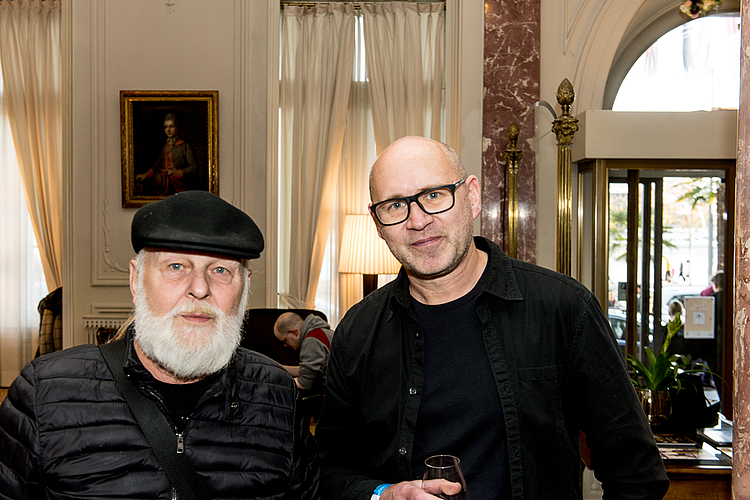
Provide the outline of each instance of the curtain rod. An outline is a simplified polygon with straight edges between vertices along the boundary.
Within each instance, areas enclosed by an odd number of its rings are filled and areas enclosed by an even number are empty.
[[[281,8],[287,5],[292,6],[311,7],[315,7],[316,5],[333,3],[327,0],[316,1],[306,0],[280,0]],[[344,3],[353,3],[355,9],[361,8],[361,4],[385,3],[389,3],[395,0],[365,0],[363,1],[359,1],[341,2]],[[415,0],[408,3],[436,3],[445,4],[447,0]]]

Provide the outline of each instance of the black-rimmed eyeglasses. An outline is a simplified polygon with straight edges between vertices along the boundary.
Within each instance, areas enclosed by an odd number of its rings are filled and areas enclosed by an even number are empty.
[[[455,190],[466,181],[466,177],[454,183],[430,188],[408,197],[388,199],[371,205],[370,209],[380,224],[384,226],[396,225],[407,220],[410,214],[410,207],[412,202],[416,202],[422,211],[431,215],[438,214],[449,210],[455,205]]]

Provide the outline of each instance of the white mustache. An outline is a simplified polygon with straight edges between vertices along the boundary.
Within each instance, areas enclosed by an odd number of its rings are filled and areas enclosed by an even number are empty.
[[[201,315],[208,316],[214,319],[224,314],[221,310],[213,306],[206,304],[199,307],[188,305],[177,307],[171,311],[173,316],[188,315]]]

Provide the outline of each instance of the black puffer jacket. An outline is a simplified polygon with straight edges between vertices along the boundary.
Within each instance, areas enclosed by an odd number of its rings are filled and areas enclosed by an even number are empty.
[[[94,499],[113,498],[164,499],[173,498],[173,492],[166,475],[148,444],[97,347],[93,345],[82,345],[38,358],[27,365],[12,386],[0,409],[0,499]],[[314,442],[296,406],[297,392],[292,378],[278,364],[259,354],[240,348],[233,361],[217,382],[202,398],[187,425],[184,435],[185,452],[214,499],[317,499],[319,472]],[[130,331],[125,371],[144,393],[156,395],[150,377],[135,355]]]

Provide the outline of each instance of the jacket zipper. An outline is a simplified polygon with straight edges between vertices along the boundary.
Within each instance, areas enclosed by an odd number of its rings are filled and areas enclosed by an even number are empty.
[[[177,439],[176,454],[183,454],[185,450],[184,445],[184,432],[179,432],[175,434]],[[159,402],[162,403],[162,400],[160,396],[152,390],[148,390],[148,393],[153,397]],[[171,487],[172,496],[172,500],[179,500],[179,496],[175,487]],[[207,399],[204,394],[204,397],[200,400],[196,406],[196,408],[201,405]],[[221,394],[223,391],[219,390],[216,394],[211,395],[210,397],[215,397]]]
[[[184,453],[184,437],[183,433],[178,433],[176,434],[177,440],[177,447],[176,451],[178,455]]]
[[[180,432],[176,433],[177,440],[176,453],[180,454],[184,453],[184,434]],[[172,493],[172,500],[179,500],[179,497],[176,488],[172,487],[171,489]]]

